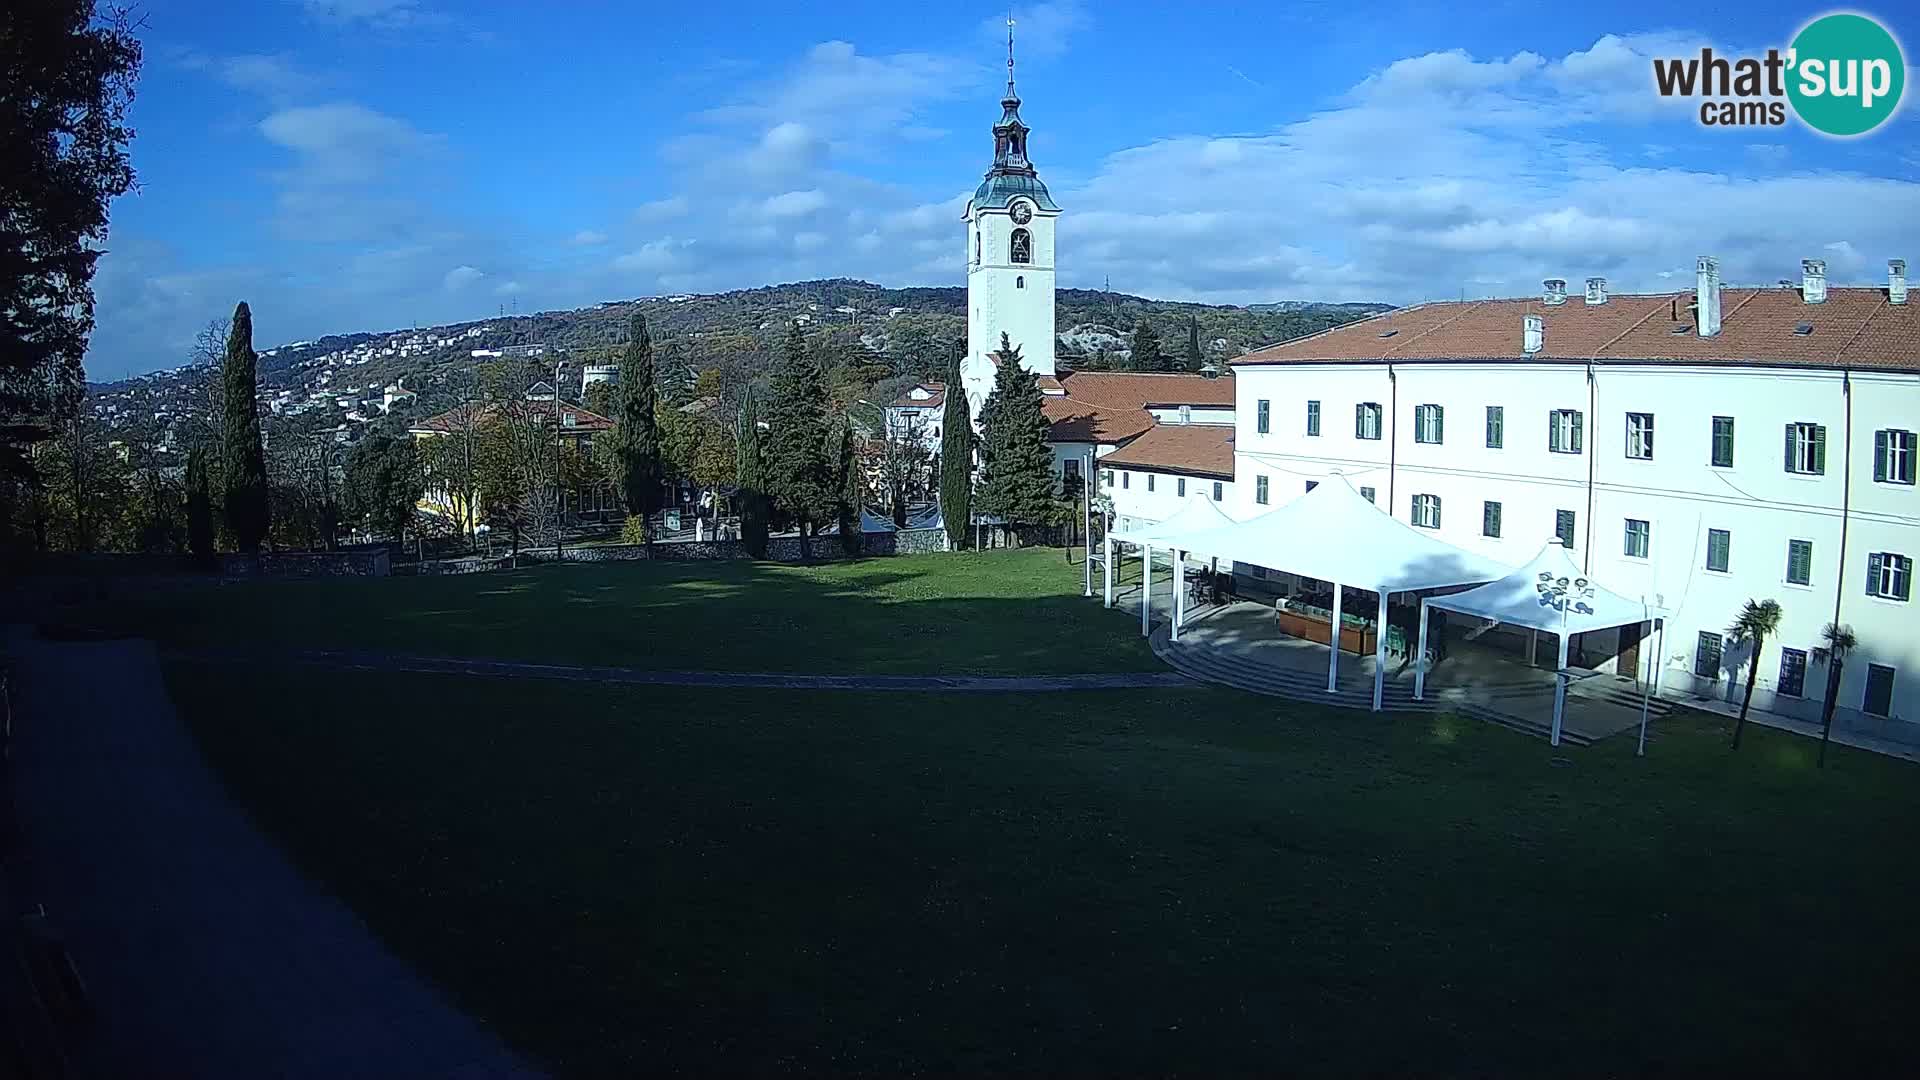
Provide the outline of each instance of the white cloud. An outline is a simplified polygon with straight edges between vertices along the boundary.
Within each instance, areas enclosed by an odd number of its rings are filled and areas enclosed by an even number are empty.
[[[636,222],[656,222],[684,216],[690,208],[689,200],[683,196],[673,196],[643,204],[633,212],[633,217]]]
[[[601,245],[607,242],[608,237],[604,233],[589,229],[581,229],[570,238],[571,245],[584,247]]]
[[[769,198],[760,204],[759,211],[767,217],[777,219],[803,217],[815,213],[828,205],[828,196],[819,189],[803,190],[789,191]]]
[[[497,296],[516,296],[525,290],[519,281],[506,281],[496,286],[492,292]]]
[[[484,272],[470,265],[461,265],[447,271],[443,278],[443,288],[451,292],[461,290],[485,277]]]
[[[417,30],[446,24],[450,20],[442,13],[431,9],[415,0],[299,0],[310,16],[319,21],[347,26],[362,25],[385,31]]]
[[[298,154],[300,178],[325,182],[352,183],[371,180],[400,158],[411,156],[439,142],[438,137],[424,134],[405,121],[351,102],[284,108],[271,113],[259,123],[259,131],[269,140]]]
[[[639,272],[660,273],[673,269],[677,263],[673,241],[664,239],[650,242],[639,248],[616,257],[612,262],[613,269],[625,273]]]

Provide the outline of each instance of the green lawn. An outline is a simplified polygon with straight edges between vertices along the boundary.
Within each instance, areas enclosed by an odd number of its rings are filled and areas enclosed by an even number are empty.
[[[1053,549],[917,556],[801,567],[739,561],[580,564],[465,576],[247,583],[215,588],[146,590],[74,616],[82,621],[151,636],[175,645],[357,648],[443,655],[683,670],[918,674],[933,673],[1036,674],[1140,670],[1158,667],[1138,634],[1094,631],[1127,624],[1121,616],[1097,617],[1098,603],[1083,598],[1083,568]]]
[[[1475,722],[1334,712],[1218,690],[963,696],[679,690],[177,662],[169,673],[181,709],[240,802],[395,948],[530,1055],[569,1075],[772,1071],[1285,1072],[1893,1072],[1909,1061],[1920,870],[1909,841],[1920,798],[1913,766],[1838,749],[1824,773],[1811,768],[1811,743],[1761,728],[1735,757],[1715,723],[1680,720],[1663,725],[1645,760],[1622,738],[1556,759],[1543,743]],[[347,587],[386,621],[365,630],[381,643],[469,648],[424,615],[436,605],[531,654],[556,632],[534,609],[560,605],[574,638],[610,659],[662,618],[750,588],[755,666],[883,669],[903,645],[918,667],[989,668],[974,650],[1080,669],[1133,656],[1126,621],[1095,616],[1056,579],[1039,602],[1018,601],[1015,569],[1045,580],[1044,560],[980,559],[944,566],[949,595],[915,596],[917,559],[815,571],[672,567],[660,597],[632,599],[635,567],[526,574],[471,583],[391,582]],[[355,602],[305,598],[269,623],[276,639],[307,625],[348,633]],[[1032,612],[1093,640],[1067,658],[1017,615],[973,626],[971,612]],[[693,664],[690,634],[651,635],[649,663]],[[943,644],[910,624],[924,612],[956,636]],[[229,614],[270,610],[238,589]]]

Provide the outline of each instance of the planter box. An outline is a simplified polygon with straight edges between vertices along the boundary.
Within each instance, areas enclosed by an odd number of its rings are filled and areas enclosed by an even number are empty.
[[[1330,643],[1331,621],[1292,611],[1280,610],[1275,613],[1279,630],[1284,634],[1322,644]],[[1371,653],[1376,649],[1376,634],[1372,628],[1358,629],[1343,625],[1340,637],[1340,651],[1363,655]]]

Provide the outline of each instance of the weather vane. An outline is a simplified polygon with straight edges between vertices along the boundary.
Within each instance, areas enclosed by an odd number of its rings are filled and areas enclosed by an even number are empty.
[[[1007,18],[1008,38],[1008,57],[1007,61],[1008,73],[1008,97],[1014,96],[1014,30],[1015,22],[1011,7]]]

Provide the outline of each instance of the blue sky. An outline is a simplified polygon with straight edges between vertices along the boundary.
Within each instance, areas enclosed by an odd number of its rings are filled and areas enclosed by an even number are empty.
[[[987,163],[1004,75],[1004,8],[947,4],[444,4],[431,0],[261,0],[246,5],[151,4],[135,123],[140,190],[115,204],[88,372],[98,380],[181,363],[196,330],[243,298],[253,304],[259,347],[330,333],[424,325],[663,293],[707,291],[844,275],[895,285],[961,284],[965,264],[959,213]],[[1770,283],[1820,255],[1838,282],[1879,280],[1890,256],[1920,263],[1920,112],[1911,102],[1870,137],[1835,142],[1798,126],[1713,130],[1651,92],[1650,56],[1762,52],[1827,8],[1762,4],[1152,4],[1059,2],[1016,7],[1020,87],[1035,162],[1065,212],[1059,228],[1059,283],[1218,303],[1294,299],[1406,301],[1533,292],[1542,276],[1607,275],[1618,289],[1665,289],[1689,279],[1695,254],[1719,254],[1729,281]],[[1920,39],[1912,7],[1865,7],[1906,43]]]

